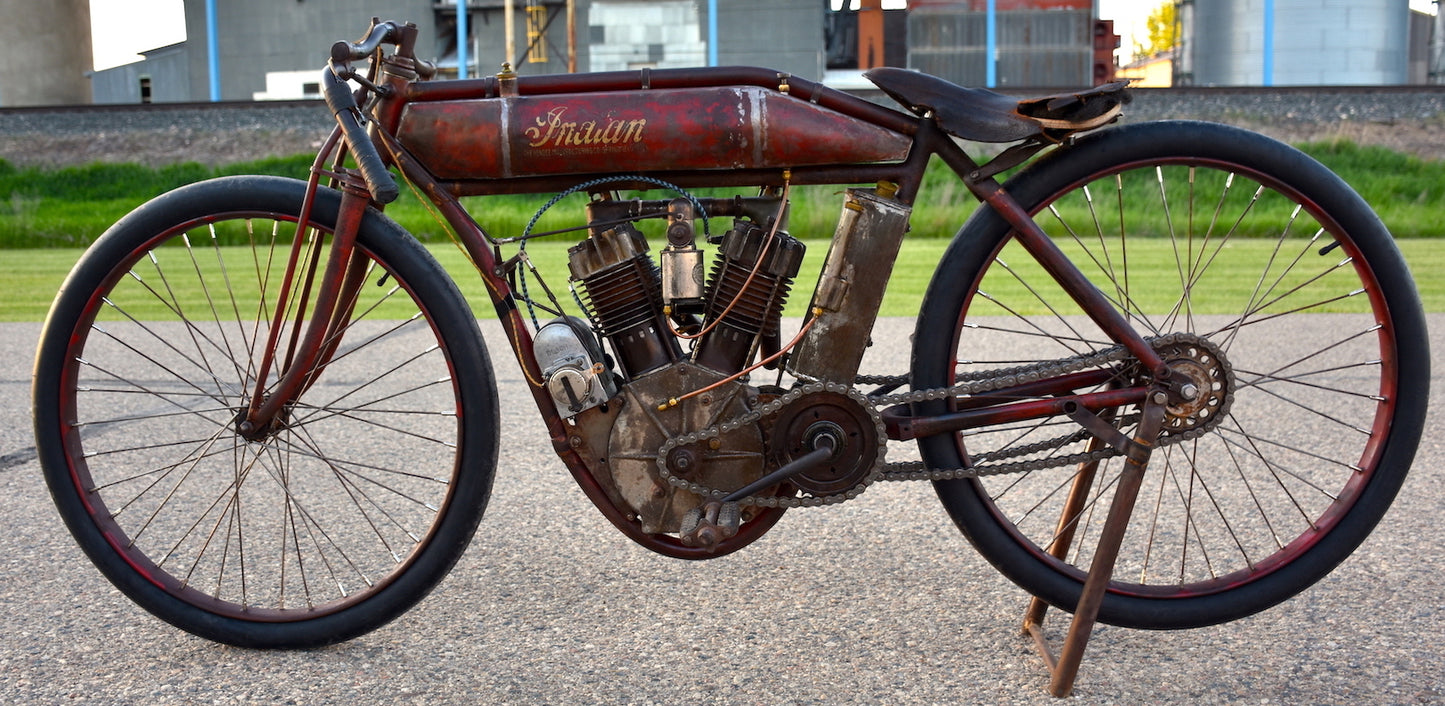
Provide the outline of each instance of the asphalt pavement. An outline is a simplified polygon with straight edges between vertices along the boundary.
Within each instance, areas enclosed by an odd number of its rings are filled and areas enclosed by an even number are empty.
[[[2,324],[0,330],[0,552],[0,703],[217,704],[518,704],[1052,703],[1041,662],[1018,628],[1028,596],[998,575],[960,536],[926,484],[883,483],[838,508],[792,511],[764,538],[735,555],[695,564],[653,555],[626,540],[590,505],[551,450],[496,328],[485,327],[502,386],[503,450],[493,498],[472,546],[449,577],[416,608],[392,624],[348,643],[311,651],[271,652],[222,647],[178,631],[131,604],[88,563],[52,508],[34,456],[29,405],[30,370],[39,324]],[[1412,476],[1378,530],[1346,563],[1306,593],[1262,614],[1223,626],[1174,632],[1152,632],[1100,626],[1090,644],[1073,698],[1075,703],[1445,703],[1445,424],[1432,411]],[[1445,398],[1445,315],[1431,316],[1435,404]],[[877,342],[905,346],[911,321],[887,320]],[[1068,617],[1055,614],[1047,629],[1059,641]]]

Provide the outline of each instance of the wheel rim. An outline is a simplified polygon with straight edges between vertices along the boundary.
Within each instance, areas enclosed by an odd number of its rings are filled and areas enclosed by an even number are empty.
[[[156,236],[115,269],[88,304],[72,336],[62,386],[62,435],[72,481],[83,505],[115,553],[140,577],[172,596],[213,614],[253,621],[281,622],[319,617],[356,605],[386,588],[413,563],[446,513],[461,451],[457,433],[460,403],[445,344],[407,286],[363,248],[367,274],[332,360],[290,410],[282,428],[254,442],[238,435],[235,422],[249,400],[295,229],[294,216],[246,211],[197,219]],[[294,326],[286,325],[279,337],[283,350]]]
[[[1222,592],[1257,580],[1297,560],[1335,527],[1374,475],[1395,408],[1396,374],[1394,336],[1379,285],[1343,229],[1300,193],[1237,164],[1183,159],[1131,163],[1064,188],[1037,210],[1035,219],[1146,337],[1186,331],[1218,344],[1235,373],[1234,405],[1207,434],[1156,450],[1118,561],[1111,593],[1170,599]],[[1007,240],[971,291],[955,333],[955,378],[983,370],[1099,350],[1109,341],[1012,240]],[[977,480],[989,512],[1026,552],[1080,581],[1088,567],[1122,464],[1118,458],[1101,462],[1080,515],[1061,523],[1061,504],[1081,474],[1070,466]],[[1067,418],[1057,418],[958,440],[977,459],[1072,432]],[[1063,560],[1048,551],[1064,527],[1076,534]],[[1028,456],[1033,459],[1084,450],[1084,441],[1071,441]]]

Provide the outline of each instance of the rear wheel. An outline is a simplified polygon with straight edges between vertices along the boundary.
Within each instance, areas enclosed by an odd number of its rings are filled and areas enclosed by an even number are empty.
[[[97,241],[72,272],[50,313],[37,359],[34,396],[37,447],[54,500],[79,544],[112,582],[147,610],[187,631],[214,640],[248,647],[301,647],[341,641],[374,629],[405,611],[442,579],[464,550],[486,504],[496,461],[497,401],[491,370],[475,321],[447,274],[413,238],[379,214],[369,213],[358,231],[356,272],[365,279],[350,302],[350,319],[330,336],[331,358],[268,433],[241,435],[238,430],[260,372],[305,186],[289,179],[242,177],[195,184],[160,197],[127,216]],[[297,322],[313,316],[293,303],[278,339],[277,367],[284,366]],[[312,216],[324,232],[333,223],[340,197],[322,189]],[[292,281],[293,302],[305,284]],[[265,382],[274,386],[278,371],[273,367]]]
[[[1005,187],[1139,332],[1158,339],[1167,360],[1196,371],[1215,402],[1171,411],[1164,445],[1155,450],[1099,618],[1105,622],[1139,628],[1180,628],[1224,622],[1260,611],[1305,589],[1342,561],[1372,530],[1403,483],[1422,430],[1429,376],[1423,315],[1407,269],[1384,226],[1362,200],[1327,169],[1292,148],[1257,135],[1219,125],[1172,122],[1130,126],[1095,134],[1022,172]],[[1026,590],[1068,611],[1074,608],[1123,465],[1117,457],[1098,464],[1063,463],[1065,455],[1090,451],[1077,424],[1062,416],[964,435],[942,435],[920,440],[923,457],[935,468],[1031,459],[1044,469],[935,484],[954,521],[987,558]],[[919,388],[940,387],[997,369],[1103,351],[1114,344],[1013,239],[1009,225],[984,209],[955,238],[928,290],[915,337],[914,382]],[[1118,427],[1132,436],[1139,410],[1116,409]],[[1117,362],[1117,385],[1135,373]],[[950,403],[938,402],[923,412],[942,412]],[[1077,499],[1076,511],[1064,511],[1071,494]]]

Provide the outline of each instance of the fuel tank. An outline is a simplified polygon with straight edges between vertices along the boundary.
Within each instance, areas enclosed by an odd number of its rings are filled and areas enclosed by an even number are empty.
[[[622,169],[639,172],[778,168],[897,161],[906,158],[911,141],[907,136],[783,92],[755,86],[725,86],[444,100],[407,104],[396,133],[415,155],[426,155],[425,165],[437,179],[484,179],[579,174]]]

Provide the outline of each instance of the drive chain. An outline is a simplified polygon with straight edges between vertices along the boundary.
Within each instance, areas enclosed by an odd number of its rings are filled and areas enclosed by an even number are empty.
[[[1123,346],[1115,346],[1093,353],[1008,369],[973,373],[952,387],[927,389],[869,398],[854,388],[840,383],[808,382],[744,414],[706,428],[668,439],[658,451],[657,466],[660,477],[670,484],[709,499],[721,499],[730,492],[677,477],[666,468],[667,453],[676,447],[714,438],[745,425],[754,424],[806,395],[825,391],[848,396],[867,411],[876,428],[879,445],[872,469],[862,482],[845,492],[826,496],[779,497],[775,496],[752,496],[739,501],[740,505],[793,508],[829,505],[855,498],[876,481],[939,481],[1018,473],[1099,461],[1123,454],[1109,445],[1094,451],[1003,462],[996,461],[1055,449],[1089,438],[1086,430],[1030,444],[981,454],[974,465],[965,468],[931,469],[922,462],[887,463],[885,459],[887,438],[879,409],[888,406],[976,395],[1129,360],[1131,356]],[[1208,348],[1224,368],[1227,375],[1231,374],[1216,345],[1201,337],[1185,332],[1147,339],[1155,349],[1186,342]],[[1213,425],[1206,425],[1180,432],[1165,432],[1155,446],[1178,444],[1206,433]],[[859,376],[859,384],[897,384],[907,380],[896,377]],[[1229,383],[1221,409],[1228,409],[1231,402],[1233,385]],[[1124,426],[1136,419],[1137,415],[1122,419]]]

